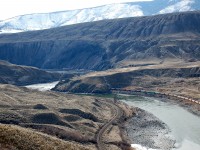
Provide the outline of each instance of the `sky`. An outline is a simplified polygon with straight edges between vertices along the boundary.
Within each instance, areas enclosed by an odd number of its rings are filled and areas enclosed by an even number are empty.
[[[0,11],[0,20],[4,20],[15,16],[27,14],[36,13],[43,13],[59,11],[86,8],[99,6],[107,4],[116,3],[129,2],[148,1],[154,1],[152,0],[1,0]]]

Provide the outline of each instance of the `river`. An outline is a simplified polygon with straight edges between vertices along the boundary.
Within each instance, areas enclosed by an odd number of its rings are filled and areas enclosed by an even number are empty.
[[[167,124],[171,131],[172,136],[173,136],[176,141],[176,146],[175,150],[200,150],[200,118],[189,112],[172,101],[154,98],[128,96],[122,95],[126,98],[122,101],[128,104],[128,105],[138,107],[151,113],[162,121],[166,124]],[[54,87],[58,82],[57,80],[57,82],[38,84],[30,85],[25,87],[27,87],[33,89],[37,89],[41,91],[45,91],[49,90]],[[146,150],[148,149],[142,146],[137,143],[132,143],[139,147],[137,149]]]
[[[176,150],[200,150],[200,117],[198,117],[189,112],[172,101],[167,101],[169,100],[162,101],[158,99],[154,98],[140,97],[127,97],[126,100],[122,100],[126,103],[131,106],[135,106],[145,110],[151,113],[158,118],[168,125],[168,126],[171,130],[172,135],[176,141]],[[136,144],[138,143],[133,143]]]
[[[57,85],[59,81],[54,81],[56,82],[44,83],[35,84],[24,86],[30,89],[36,89],[40,91],[46,91],[50,90],[56,86],[56,83]]]

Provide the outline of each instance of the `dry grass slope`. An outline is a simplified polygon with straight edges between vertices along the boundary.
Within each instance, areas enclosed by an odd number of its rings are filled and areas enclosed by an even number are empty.
[[[12,85],[0,84],[0,142],[1,146],[0,150],[7,147],[8,149],[31,150],[31,149],[38,150],[51,150],[51,147],[45,147],[50,146],[55,147],[56,150],[69,149],[73,149],[73,143],[71,147],[66,147],[66,144],[59,144],[65,141],[72,142],[76,142],[76,145],[82,145],[82,147],[90,148],[94,150],[96,149],[96,136],[99,130],[103,125],[105,123],[113,117],[113,111],[107,103],[104,103],[105,99],[110,100],[108,99],[99,97],[87,96],[74,95],[70,94],[58,93],[52,91],[42,92],[35,90],[30,90],[26,88],[14,86]],[[125,109],[130,111],[131,113],[133,109],[127,108]],[[58,138],[52,142],[52,137]],[[8,126],[1,124],[12,124],[12,125]],[[40,136],[46,134],[49,136]],[[14,126],[13,124],[19,126],[21,127]]]
[[[2,125],[1,123],[0,128],[0,149],[3,150],[11,150],[9,149],[16,150],[56,150],[54,149],[61,150],[89,150],[89,149],[74,143],[72,143],[58,139],[54,137],[49,136],[45,134],[34,131],[20,127],[11,125]]]

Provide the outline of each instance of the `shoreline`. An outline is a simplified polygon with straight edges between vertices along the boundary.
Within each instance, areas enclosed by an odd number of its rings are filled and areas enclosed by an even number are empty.
[[[137,107],[130,106],[123,102],[119,102],[124,106],[129,107],[133,112],[134,113],[125,120],[126,121],[120,122],[119,120],[119,124],[118,126],[120,131],[120,135],[122,140],[122,143],[124,143],[130,146],[130,149],[137,150],[141,150],[152,149],[150,150],[157,149],[168,150],[174,148],[175,148],[176,141],[173,139],[171,135],[170,136],[171,131],[167,125],[159,119],[152,114],[144,110]]]
[[[153,115],[144,110],[137,108],[136,110],[138,111],[137,115],[131,114],[133,115],[128,117],[125,115],[127,120],[121,120],[121,123],[119,120],[119,123],[117,122],[120,132],[120,136],[122,140],[122,141],[117,144],[120,148],[119,144],[120,145],[130,146],[132,144],[139,144],[146,147],[153,148],[157,148],[165,150],[169,149],[174,148],[175,142],[174,140],[169,138],[169,136],[165,138],[165,135],[169,135],[170,131],[166,124],[165,124],[160,120]],[[190,107],[194,105],[189,105],[186,103],[184,103],[185,101],[178,99],[169,99],[169,100],[178,104],[182,107],[187,108],[188,111],[195,111]],[[134,139],[134,135],[141,135],[145,133],[147,135],[148,131],[149,133],[150,131],[154,131],[153,132],[155,136],[154,136],[149,139],[149,137],[145,139],[145,138],[141,136]],[[138,125],[135,129],[131,127],[136,120],[138,124],[146,126],[147,127],[140,128]],[[120,105],[131,108],[131,107],[135,109],[134,107],[130,106],[125,103],[121,102],[119,102],[119,106]],[[157,138],[162,138],[164,143],[159,145],[159,139]],[[198,115],[200,115],[200,111],[199,110],[199,114],[195,114],[195,112],[192,112],[193,114]],[[151,124],[149,128],[147,124],[150,122]],[[91,96],[98,96],[95,94],[93,95],[88,95]],[[163,149],[163,145],[165,145],[165,149]],[[131,96],[133,94],[127,94]],[[151,144],[153,143],[157,144],[155,145]],[[142,132],[140,134],[140,131],[144,131]],[[143,95],[138,95],[141,96],[145,96]],[[159,98],[157,97],[155,96],[155,98]],[[143,118],[143,120],[139,119]],[[148,96],[151,97],[153,96]]]
[[[127,117],[125,121],[124,119],[123,122],[118,123],[118,127],[119,127],[121,139],[122,144],[126,144],[130,146],[132,145],[132,149],[137,150],[146,150],[148,147],[152,149],[151,150],[155,149],[159,149],[168,150],[174,148],[176,148],[178,143],[176,143],[174,139],[171,137],[170,132],[171,132],[168,126],[152,114],[147,112],[147,111],[137,108],[137,110],[142,111],[139,116],[141,117],[135,117],[134,113],[131,117]],[[196,110],[197,113],[195,114],[195,112],[192,107],[194,104],[187,105],[186,101],[175,99],[171,99],[164,97],[154,97],[160,99],[160,101],[166,101],[166,100],[170,102],[175,103],[184,109],[194,114],[198,116],[198,110]],[[135,131],[135,130],[139,131],[142,130],[148,135],[152,135],[147,133],[154,130],[155,136],[150,139],[149,138],[149,137],[145,139],[146,138],[139,137],[137,140],[128,134],[139,135],[144,133],[142,132],[140,133]],[[139,123],[140,121],[141,125],[146,125],[146,128],[139,128],[139,127],[134,130],[132,130],[134,128],[131,129],[131,126],[136,126],[131,123],[135,118]],[[122,102],[124,106],[135,109],[135,107]],[[159,138],[163,140],[160,141],[164,143],[162,144],[158,144],[152,145],[152,143],[159,143]],[[138,96],[151,97],[153,96],[140,95]],[[148,125],[149,122],[153,124],[149,126],[151,127],[149,128],[148,129],[149,123]],[[114,96],[109,96],[109,98],[114,98]],[[135,144],[135,149],[134,149],[132,144]],[[143,116],[143,120],[141,121],[142,116]],[[132,134],[130,131],[134,131]],[[128,94],[130,96],[134,96],[129,94]],[[164,149],[163,147],[164,144]]]
[[[135,145],[135,146],[131,148],[135,148],[136,150],[137,146],[141,145],[143,147],[150,149],[157,149],[168,150],[176,147],[174,146],[176,142],[171,136],[170,133],[171,132],[168,126],[163,122],[152,114],[142,109],[136,107],[136,115],[135,115],[129,119],[123,124],[123,128],[121,128],[123,136],[132,146]]]
[[[167,124],[163,123],[163,121],[158,119],[155,115],[152,114],[145,110],[143,110],[139,108],[138,108],[137,112],[139,112],[137,115],[130,119],[125,124],[125,130],[123,131],[130,140],[132,144],[131,144],[135,149],[136,150],[151,150],[158,149],[167,150],[175,148],[179,148],[178,147],[180,143],[176,141],[173,137],[171,133],[172,133],[170,129]],[[187,101],[176,100],[172,99],[160,98],[160,101],[168,102],[176,105],[184,109],[189,113],[195,115],[193,116],[199,117],[199,113],[200,111],[197,109],[193,109],[196,105],[191,104],[193,105],[187,103]],[[155,138],[164,136],[166,135],[169,141],[165,142],[165,140],[164,139],[164,143],[169,142],[169,147],[164,147],[162,146],[167,144],[162,144],[161,143],[161,147],[152,146],[151,143],[152,139],[156,141],[160,141]],[[145,135],[150,135],[148,131],[154,131],[152,130],[158,131],[158,135],[152,138],[152,136],[146,137],[146,139],[145,140]],[[160,130],[157,126],[162,128],[162,124],[164,126],[163,131]],[[161,142],[163,142],[163,138],[161,138]],[[151,125],[155,127],[156,128],[151,127]],[[141,96],[144,97],[148,97],[146,96]],[[162,123],[161,125],[160,127],[160,123]],[[154,98],[159,98],[157,97],[156,97]]]
[[[119,90],[117,94],[126,94],[130,96],[142,96],[147,97],[162,98],[160,99],[164,98],[167,99],[172,102],[174,102],[191,113],[199,117],[200,117],[200,100],[199,103],[196,103],[196,101],[191,101],[193,100],[189,98],[176,95],[166,94],[162,94],[154,92],[155,93],[157,94],[151,94],[136,92],[138,93],[132,93],[129,91],[125,91],[121,90],[121,91]],[[116,93],[111,93],[114,94]]]

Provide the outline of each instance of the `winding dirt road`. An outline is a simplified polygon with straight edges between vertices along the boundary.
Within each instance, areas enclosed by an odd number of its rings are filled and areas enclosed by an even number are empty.
[[[104,144],[103,140],[103,136],[106,131],[110,125],[116,121],[117,121],[117,119],[121,118],[123,114],[123,112],[121,108],[114,103],[110,101],[111,102],[107,101],[105,102],[104,100],[103,104],[104,103],[110,107],[112,110],[113,108],[114,114],[114,115],[112,119],[106,123],[104,125],[100,130],[97,136],[97,145],[99,150],[106,150],[105,144]]]

